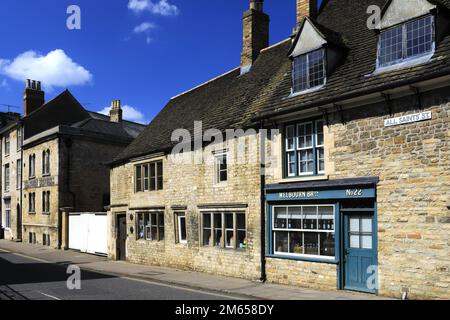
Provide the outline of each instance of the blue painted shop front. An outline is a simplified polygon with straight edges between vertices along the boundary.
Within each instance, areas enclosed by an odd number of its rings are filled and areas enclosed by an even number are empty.
[[[268,218],[268,256],[272,258],[298,260],[322,263],[335,264],[337,272],[337,288],[341,289],[373,293],[377,293],[377,281],[378,277],[377,268],[377,249],[378,245],[377,232],[376,186],[379,178],[373,177],[299,183],[275,184],[266,186],[266,195]]]

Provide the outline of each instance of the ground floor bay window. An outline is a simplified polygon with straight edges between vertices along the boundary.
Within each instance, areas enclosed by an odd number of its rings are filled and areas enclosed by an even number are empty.
[[[273,252],[276,254],[283,254],[303,256],[324,257],[335,257],[335,205],[300,205],[298,206],[274,206],[272,218],[273,246],[274,244]]]

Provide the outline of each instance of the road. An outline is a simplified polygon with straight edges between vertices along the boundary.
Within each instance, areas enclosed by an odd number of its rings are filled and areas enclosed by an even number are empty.
[[[66,265],[48,263],[31,258],[12,253],[0,251],[0,300],[102,300],[228,300],[235,299],[234,297],[218,294],[168,285],[154,283],[142,280],[121,277],[81,270],[81,289],[69,290],[67,284],[68,277]]]

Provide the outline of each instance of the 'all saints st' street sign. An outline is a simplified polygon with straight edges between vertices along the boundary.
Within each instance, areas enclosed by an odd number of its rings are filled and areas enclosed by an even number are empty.
[[[385,120],[384,124],[386,128],[387,127],[400,125],[417,122],[429,120],[433,119],[432,118],[432,112],[422,112],[415,114],[402,116]]]

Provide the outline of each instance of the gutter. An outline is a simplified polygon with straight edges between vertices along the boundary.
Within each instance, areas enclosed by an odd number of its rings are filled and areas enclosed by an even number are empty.
[[[338,104],[350,99],[357,98],[364,95],[368,95],[409,85],[419,82],[421,82],[448,75],[450,74],[450,68],[446,68],[420,77],[410,78],[392,83],[386,83],[386,84],[369,90],[363,89],[347,93],[337,97],[333,97],[314,101],[309,103],[292,106],[276,111],[269,111],[257,113],[252,119],[253,122],[257,122],[271,117],[284,115],[290,113],[315,107],[319,107],[330,104]]]

